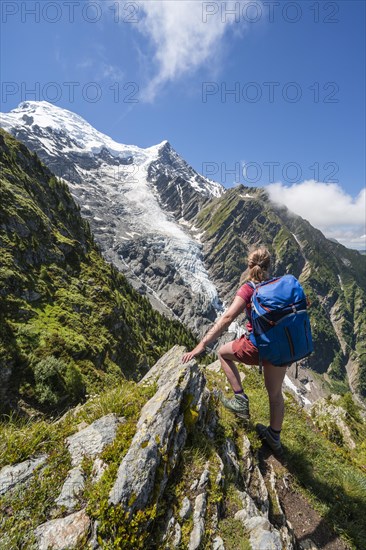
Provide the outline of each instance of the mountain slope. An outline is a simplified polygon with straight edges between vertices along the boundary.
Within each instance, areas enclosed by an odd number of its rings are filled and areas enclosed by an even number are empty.
[[[365,353],[366,319],[364,313],[366,305],[366,264],[365,257],[325,238],[323,234],[300,217],[292,214],[286,208],[274,205],[264,190],[238,186],[206,205],[192,222],[202,232],[201,239],[204,244],[204,259],[215,285],[220,289],[222,299],[231,299],[237,287],[240,276],[246,267],[245,262],[248,250],[252,246],[262,242],[268,247],[274,259],[272,270],[273,277],[289,272],[298,277],[303,284],[312,303],[310,311],[316,352],[309,358],[310,367],[321,373],[325,373],[330,365],[329,373],[336,380],[344,380],[347,367],[351,385],[365,396],[366,358]]]
[[[1,125],[38,154],[41,159],[55,175],[68,181],[73,198],[80,204],[82,213],[89,220],[92,230],[106,257],[125,273],[134,286],[150,297],[154,306],[181,319],[193,328],[197,328],[198,310],[195,303],[202,304],[201,315],[206,324],[214,319],[220,307],[217,290],[210,281],[201,257],[201,244],[186,231],[186,223],[183,216],[193,216],[208,199],[223,194],[222,186],[203,177],[193,170],[173,149],[167,141],[146,149],[117,143],[107,136],[97,131],[78,115],[45,102],[22,102],[18,108],[1,116]]]
[[[285,453],[281,460],[276,460],[259,441],[254,428],[255,421],[268,422],[268,402],[263,379],[253,367],[238,367],[244,376],[251,405],[252,423],[247,426],[219,403],[213,390],[219,388],[225,391],[225,377],[217,361],[202,371],[195,361],[185,365],[181,363],[182,347],[175,346],[156,363],[139,384],[127,381],[92,398],[55,421],[36,420],[25,425],[14,421],[0,426],[0,533],[3,550],[27,546],[31,549],[52,547],[71,550],[113,548],[136,550],[173,548],[239,550],[293,550],[303,548],[362,549],[365,538],[366,489],[364,468],[365,452],[365,425],[350,395],[337,401],[338,409],[343,412],[355,443],[352,449],[343,440],[332,415],[328,415],[328,431],[321,432],[290,395],[286,395],[286,414],[282,437]]]
[[[153,309],[148,301],[133,289],[122,274],[103,260],[91,235],[89,225],[80,215],[80,209],[71,197],[66,184],[55,178],[34,154],[1,129],[0,134],[0,248],[0,321],[1,325],[0,358],[1,404],[15,404],[19,396],[36,407],[49,406],[63,407],[108,384],[113,384],[125,376],[136,378],[155,361],[163,351],[179,340],[192,345],[194,340],[179,322],[168,320]]]

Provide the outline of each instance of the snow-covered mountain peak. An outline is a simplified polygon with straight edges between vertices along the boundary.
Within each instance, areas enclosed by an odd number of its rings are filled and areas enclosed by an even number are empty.
[[[204,196],[219,197],[224,193],[224,189],[222,185],[214,181],[208,179],[202,176],[191,167],[174,149],[168,141],[163,141],[158,147],[159,153],[159,157],[155,166],[152,166],[151,174],[157,171],[161,174],[172,177],[172,172],[178,174],[185,179],[194,190]]]
[[[136,153],[144,151],[150,155],[152,160],[156,159],[160,150],[169,142],[165,140],[158,144],[144,149],[137,146],[118,143],[107,135],[99,131],[78,114],[45,101],[23,101],[15,108],[8,113],[1,113],[1,126],[8,131],[12,131],[16,128],[23,127],[33,131],[36,126],[43,132],[47,131],[58,136],[65,134],[73,143],[73,147],[68,150],[64,146],[62,152],[66,153],[76,149],[83,153],[96,154],[100,153],[102,149],[106,149],[115,157],[125,157],[126,153]]]
[[[25,101],[8,113],[0,114],[0,125],[38,154],[42,161],[51,169],[54,174],[68,182],[73,197],[80,204],[82,213],[89,221],[96,238],[107,258],[116,264],[138,288],[142,287],[152,299],[164,304],[164,308],[195,326],[196,321],[192,317],[192,303],[197,304],[206,320],[213,319],[220,308],[217,291],[203,263],[202,245],[191,228],[191,221],[203,205],[212,198],[221,196],[225,190],[221,185],[202,176],[179,155],[167,140],[146,148],[118,143],[92,126],[79,115],[44,101]]]
[[[63,143],[62,152],[65,153],[75,151],[90,154],[99,154],[103,149],[107,149],[112,156],[117,157],[123,157],[140,152],[140,148],[136,146],[128,146],[117,142],[105,134],[97,130],[79,115],[68,110],[54,105],[46,101],[23,101],[19,106],[8,113],[2,113],[1,118],[1,125],[8,131],[15,128],[26,128],[31,131],[38,127],[38,133],[42,139],[48,139],[50,134],[54,134],[59,137],[63,134],[69,138]],[[52,144],[49,144],[49,149],[52,150]],[[58,148],[60,145],[60,140],[58,140]]]
[[[8,113],[1,113],[1,126],[23,141],[26,136],[34,143],[34,148],[38,153],[40,148],[47,151],[48,155],[55,156],[73,154],[95,156],[102,154],[105,149],[116,160],[121,159],[124,165],[127,158],[137,166],[146,165],[152,165],[152,174],[157,168],[167,176],[173,178],[173,173],[180,174],[196,192],[204,196],[221,196],[225,189],[219,184],[200,175],[178,154],[167,140],[147,148],[141,148],[137,146],[118,143],[107,135],[97,130],[78,114],[45,101],[23,101],[18,106]]]

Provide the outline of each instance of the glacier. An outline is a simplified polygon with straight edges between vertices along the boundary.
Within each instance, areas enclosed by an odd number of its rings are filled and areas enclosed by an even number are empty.
[[[143,285],[148,295],[152,294],[174,317],[178,316],[189,324],[192,311],[191,302],[195,302],[195,317],[207,314],[210,320],[224,310],[216,288],[204,264],[201,236],[183,214],[190,209],[190,201],[194,204],[222,195],[225,191],[221,185],[200,175],[173,149],[167,140],[147,148],[119,143],[96,129],[79,115],[45,101],[25,101],[8,113],[2,113],[0,125],[37,153],[45,164],[59,177],[66,181],[74,198],[80,205],[83,216],[87,218],[106,258],[115,263],[127,276],[135,280],[135,286]],[[162,270],[168,283],[164,285],[155,279],[151,269],[156,259],[163,264]],[[147,248],[150,252],[143,265],[139,265],[137,256],[146,254]],[[180,309],[174,308],[174,296],[182,302]],[[180,297],[179,288],[181,283],[184,298]],[[187,287],[191,294],[185,295]],[[169,283],[172,290],[169,296]]]

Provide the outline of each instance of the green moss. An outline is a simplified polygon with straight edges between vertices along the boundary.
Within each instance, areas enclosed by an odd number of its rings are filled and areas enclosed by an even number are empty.
[[[252,547],[249,540],[248,534],[245,529],[241,521],[237,520],[233,518],[223,518],[219,523],[218,530],[219,528],[219,534],[224,541],[225,549],[230,550],[251,550]]]
[[[193,427],[196,423],[198,421],[199,415],[197,411],[195,406],[191,406],[193,399],[193,395],[189,394],[185,396],[183,401],[184,419],[184,424],[187,430],[191,431]]]
[[[121,505],[109,506],[105,503],[102,503],[95,518],[99,520],[98,537],[98,541],[101,546],[106,549],[131,550],[142,550],[146,548],[146,543],[150,534],[148,528],[149,524],[155,520],[157,512],[155,506],[149,507],[144,510],[139,510],[131,517],[129,513],[124,510]]]

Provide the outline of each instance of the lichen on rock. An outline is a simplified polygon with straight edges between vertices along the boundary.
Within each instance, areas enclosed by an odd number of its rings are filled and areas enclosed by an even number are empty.
[[[136,433],[128,450],[119,467],[117,477],[109,496],[109,503],[113,505],[120,503],[131,512],[145,507],[149,501],[154,488],[158,498],[164,489],[168,478],[169,470],[173,468],[179,457],[179,451],[183,448],[186,436],[186,428],[182,422],[184,399],[188,394],[191,402],[190,406],[197,405],[205,384],[204,378],[197,365],[182,365],[181,360],[184,348],[176,346],[161,359],[142,381],[146,383],[153,380],[158,386],[157,392],[142,409],[137,425]],[[130,503],[131,494],[137,495],[134,501]],[[162,471],[158,477],[158,467],[162,466]]]

